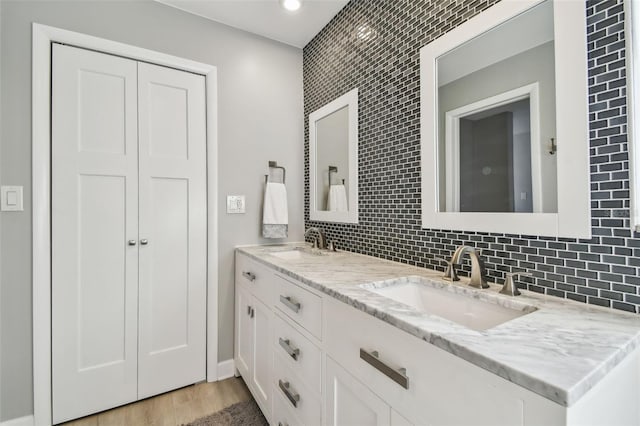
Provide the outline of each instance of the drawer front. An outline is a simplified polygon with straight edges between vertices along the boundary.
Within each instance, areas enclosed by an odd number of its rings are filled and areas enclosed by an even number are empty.
[[[276,394],[283,398],[286,404],[294,415],[301,420],[303,424],[312,425],[319,425],[321,422],[321,405],[319,395],[308,387],[303,381],[289,369],[282,356],[279,354],[274,357],[274,385],[276,390]]]
[[[269,306],[272,305],[274,286],[273,278],[275,274],[269,268],[241,253],[236,253],[236,257],[235,278],[237,283],[244,283],[256,297]]]
[[[303,425],[303,423],[294,413],[290,403],[282,393],[278,386],[274,386],[272,392],[274,396],[273,400],[272,425],[281,426],[296,426]]]
[[[277,315],[275,316],[274,339],[274,352],[280,355],[287,368],[294,372],[299,377],[312,389],[319,393],[321,392],[321,350],[306,338],[291,325]]]
[[[278,275],[274,275],[277,288],[275,306],[287,316],[310,332],[314,336],[321,340],[322,320],[321,322],[322,310],[322,298],[296,284]]]
[[[523,401],[512,392],[513,385],[496,376],[365,313],[336,300],[325,300],[325,328],[332,331],[326,333],[326,351],[349,372],[414,424],[523,425]],[[465,401],[465,410],[460,410],[459,401]],[[405,389],[403,377],[407,378]]]

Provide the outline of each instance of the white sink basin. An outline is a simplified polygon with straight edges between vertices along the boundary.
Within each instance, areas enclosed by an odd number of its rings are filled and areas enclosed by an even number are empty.
[[[465,294],[464,289],[460,292],[453,291],[457,288],[438,288],[415,276],[412,280],[402,279],[386,282],[381,286],[366,284],[361,287],[370,291],[414,308],[419,311],[441,317],[476,331],[484,331],[514,319],[535,311],[535,307],[515,302],[510,304],[514,307],[507,307],[487,301],[474,298],[472,294]]]
[[[272,252],[269,254],[281,259],[288,260],[294,260],[327,255],[318,249],[314,249],[301,247],[296,247],[294,249]]]

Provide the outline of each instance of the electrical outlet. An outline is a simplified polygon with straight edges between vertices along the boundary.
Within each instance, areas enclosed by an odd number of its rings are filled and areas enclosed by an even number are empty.
[[[227,214],[245,214],[245,195],[228,195],[227,198]]]

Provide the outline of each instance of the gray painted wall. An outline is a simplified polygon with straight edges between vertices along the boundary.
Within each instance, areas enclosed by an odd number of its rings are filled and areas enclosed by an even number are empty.
[[[233,246],[268,242],[260,238],[261,205],[263,185],[268,160],[274,160],[286,167],[290,225],[289,240],[303,240],[303,131],[302,54],[301,50],[200,18],[149,0],[117,2],[2,1],[1,5],[1,57],[0,82],[2,127],[0,135],[0,180],[3,185],[23,185],[25,189],[25,211],[21,213],[1,213],[0,222],[0,421],[28,415],[33,412],[32,377],[31,186],[31,23],[35,22],[101,37],[218,66],[219,170],[219,361],[233,357]],[[225,208],[227,194],[245,194],[246,198],[246,215],[227,215]]]

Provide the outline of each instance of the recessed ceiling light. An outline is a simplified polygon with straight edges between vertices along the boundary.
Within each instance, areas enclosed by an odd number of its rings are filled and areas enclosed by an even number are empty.
[[[281,0],[280,2],[282,7],[289,11],[297,11],[301,6],[301,0]]]

